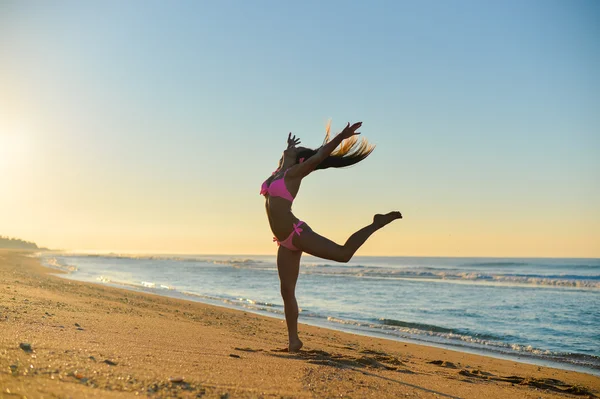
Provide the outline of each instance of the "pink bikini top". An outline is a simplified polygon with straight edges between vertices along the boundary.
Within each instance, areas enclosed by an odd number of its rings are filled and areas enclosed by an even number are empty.
[[[267,181],[263,182],[261,187],[260,194],[263,195],[269,194],[269,196],[274,197],[280,197],[285,199],[293,203],[294,197],[290,193],[285,185],[284,178],[287,173],[287,169],[283,177],[276,180],[272,181],[270,185],[267,185]]]

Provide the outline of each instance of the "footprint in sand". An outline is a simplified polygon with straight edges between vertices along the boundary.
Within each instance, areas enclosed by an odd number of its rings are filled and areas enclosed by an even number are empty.
[[[458,368],[454,363],[446,361],[440,360],[436,360],[428,362],[430,364],[439,365],[437,366],[443,367],[455,369]]]

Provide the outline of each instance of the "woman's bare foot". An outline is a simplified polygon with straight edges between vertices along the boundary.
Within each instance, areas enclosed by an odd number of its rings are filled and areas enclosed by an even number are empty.
[[[379,228],[383,227],[393,221],[397,219],[401,219],[402,218],[402,214],[398,211],[394,211],[387,214],[376,214],[373,219],[373,223]]]
[[[303,344],[299,339],[297,339],[293,341],[290,341],[288,348],[288,351],[291,352],[297,352],[302,348]]]

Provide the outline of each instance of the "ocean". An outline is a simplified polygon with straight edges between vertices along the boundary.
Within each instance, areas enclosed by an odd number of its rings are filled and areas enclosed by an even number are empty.
[[[345,265],[303,255],[296,294],[301,309],[299,322],[353,333],[437,346],[600,375],[600,259],[389,257],[356,257]],[[68,272],[62,277],[240,309],[283,319],[283,303],[279,293],[279,283],[274,256],[77,254],[73,253],[41,253],[40,257],[45,265]]]

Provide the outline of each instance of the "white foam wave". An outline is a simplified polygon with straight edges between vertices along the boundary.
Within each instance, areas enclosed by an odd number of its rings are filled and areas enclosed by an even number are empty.
[[[327,320],[333,323],[385,331],[401,337],[426,341],[442,342],[447,341],[454,342],[458,341],[477,346],[483,347],[500,349],[500,350],[534,354],[535,355],[557,355],[557,353],[547,350],[538,349],[530,345],[523,345],[515,343],[507,343],[492,339],[479,337],[457,332],[438,332],[425,329],[378,324],[379,323],[370,323],[344,319],[328,316]]]
[[[65,258],[72,257],[100,258],[105,259],[137,260],[152,261],[162,261],[185,262],[210,264],[231,266],[240,268],[247,267],[254,267],[266,264],[274,267],[274,264],[270,264],[259,260],[248,258],[241,258],[233,257],[229,258],[225,257],[216,258],[208,256],[187,256],[165,255],[132,254],[110,253],[80,253],[74,252],[72,253],[61,253],[60,256]]]
[[[43,258],[43,265],[51,268],[56,269],[70,273],[72,273],[78,271],[77,267],[73,265],[69,265],[54,257],[51,257],[47,258]]]
[[[499,284],[545,286],[568,288],[600,289],[600,275],[576,276],[571,275],[555,276],[531,275],[519,275],[484,273],[470,271],[452,270],[438,270],[429,268],[409,269],[398,269],[357,266],[317,265],[312,264],[309,268],[304,270],[302,274],[335,275],[343,275],[355,277],[394,279],[412,279],[436,281],[464,282],[488,284]]]

